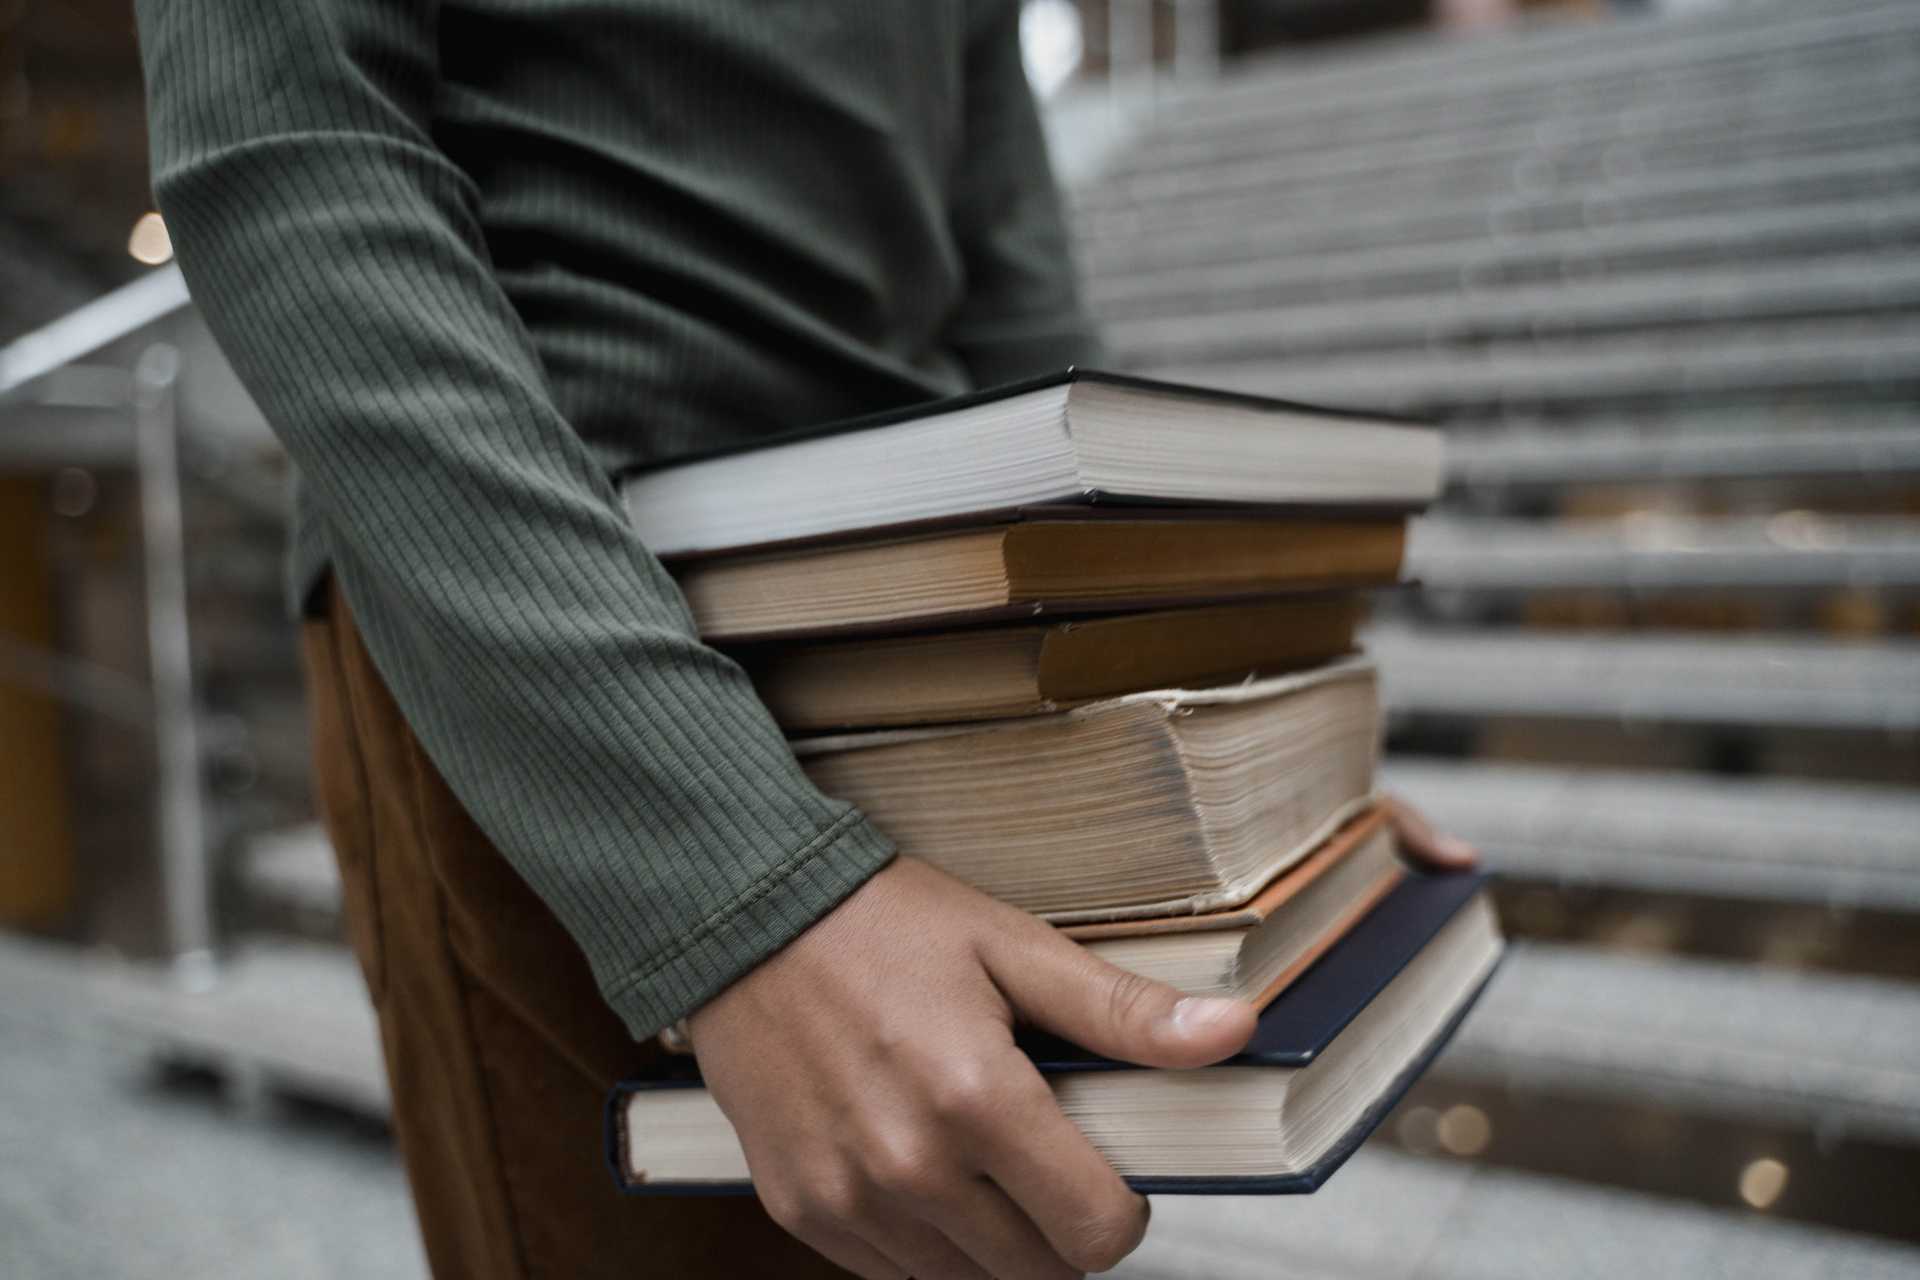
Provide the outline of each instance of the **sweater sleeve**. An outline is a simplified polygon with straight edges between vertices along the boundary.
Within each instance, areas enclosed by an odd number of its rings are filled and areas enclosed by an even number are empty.
[[[966,272],[966,298],[952,324],[950,340],[967,364],[974,383],[986,387],[1097,360],[1101,347],[1093,324],[1082,308],[1075,264],[1040,120],[1021,57],[1019,0],[974,0],[964,71],[963,145],[954,177],[951,218]]]
[[[611,483],[554,403],[531,338],[492,273],[469,178],[434,145],[426,121],[437,74],[435,0],[137,0],[156,193],[197,305],[324,512],[335,569],[371,653],[417,737],[456,795],[587,953],[603,995],[638,1037],[686,1014],[807,927],[888,860],[892,847],[862,814],[812,787],[738,666],[700,643],[678,589],[630,529]]]

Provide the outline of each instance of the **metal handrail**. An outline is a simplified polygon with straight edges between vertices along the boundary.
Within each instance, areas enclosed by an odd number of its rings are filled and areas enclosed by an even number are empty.
[[[177,266],[168,264],[81,306],[0,348],[0,403],[17,397],[32,398],[27,390],[34,381],[191,304],[187,286]]]

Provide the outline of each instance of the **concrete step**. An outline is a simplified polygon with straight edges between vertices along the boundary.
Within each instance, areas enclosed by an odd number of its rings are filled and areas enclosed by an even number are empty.
[[[1592,412],[1609,404],[1739,399],[1746,403],[1793,395],[1897,400],[1904,405],[1920,398],[1920,365],[1911,356],[1920,346],[1920,318],[1898,313],[1734,326],[1680,328],[1577,338],[1545,338],[1491,343],[1463,350],[1446,348],[1291,359],[1244,359],[1231,362],[1152,361],[1140,372],[1234,390],[1451,418],[1477,418],[1564,409]]]
[[[1775,265],[1863,249],[1888,250],[1920,242],[1920,197],[1875,196],[1733,213],[1689,214],[1649,222],[1500,233],[1480,209],[1455,237],[1290,256],[1280,244],[1272,256],[1132,273],[1109,269],[1089,283],[1089,298],[1097,314],[1108,326],[1124,320],[1230,312],[1307,302],[1402,297],[1543,283],[1618,279],[1631,274],[1759,261]]]
[[[1625,1273],[1662,1277],[1753,1276],[1771,1280],[1892,1279],[1920,1271],[1920,1249],[1867,1237],[1509,1171],[1416,1157],[1369,1145],[1314,1196],[1270,1198],[1163,1197],[1155,1200],[1153,1225],[1141,1249],[1112,1275],[1134,1280],[1611,1280]]]
[[[1899,146],[1913,139],[1917,112],[1909,96],[1861,97],[1844,109],[1807,115],[1785,104],[1776,111],[1766,102],[1706,113],[1631,114],[1631,129],[1614,120],[1564,121],[1544,130],[1538,121],[1518,123],[1485,133],[1454,132],[1436,137],[1369,143],[1292,155],[1238,155],[1203,164],[1146,168],[1152,150],[1141,150],[1140,172],[1113,177],[1075,192],[1074,207],[1086,215],[1174,204],[1189,212],[1265,194],[1278,200],[1360,198],[1373,192],[1431,196],[1450,190],[1538,190],[1583,184],[1612,174],[1680,172],[1703,163],[1722,164],[1732,158],[1773,160]]]
[[[1295,95],[1276,100],[1275,110],[1192,128],[1186,118],[1193,108],[1178,100],[1109,171],[1109,181],[1123,183],[1138,176],[1214,166],[1238,159],[1280,164],[1329,150],[1398,145],[1429,138],[1491,137],[1519,126],[1531,127],[1540,142],[1564,140],[1603,129],[1622,135],[1644,132],[1666,121],[1690,128],[1747,110],[1761,124],[1776,111],[1812,115],[1845,113],[1867,102],[1895,100],[1920,64],[1920,31],[1890,39],[1872,39],[1811,50],[1785,50],[1688,74],[1660,68],[1616,65],[1581,77],[1463,93],[1457,85],[1419,86],[1425,91],[1391,100],[1387,110],[1371,111],[1363,102],[1342,110]]]
[[[251,903],[273,907],[295,917],[319,921],[337,918],[341,908],[341,882],[330,844],[323,827],[317,822],[262,834],[251,839],[240,854],[238,876]]]
[[[1480,495],[1496,489],[1555,487],[1614,482],[1715,482],[1759,479],[1842,478],[1863,481],[1892,481],[1920,474],[1920,429],[1910,408],[1836,405],[1793,409],[1755,409],[1596,421],[1580,425],[1517,422],[1497,430],[1457,430],[1449,434],[1446,451],[1449,480],[1457,491]]]
[[[1104,337],[1122,366],[1145,361],[1230,361],[1328,356],[1345,359],[1364,351],[1385,357],[1408,349],[1459,348],[1540,340],[1566,341],[1653,329],[1740,328],[1810,317],[1907,316],[1920,312],[1920,264],[1912,252],[1889,246],[1777,263],[1701,264],[1658,272],[1502,286],[1455,285],[1430,296],[1316,299],[1251,310],[1216,309],[1107,322]]]
[[[1169,106],[1150,141],[1165,147],[1187,138],[1216,136],[1240,126],[1276,128],[1373,116],[1425,113],[1460,98],[1495,104],[1514,94],[1576,92],[1582,84],[1623,82],[1640,97],[1677,83],[1744,76],[1759,78],[1830,56],[1840,60],[1911,41],[1920,22],[1901,0],[1851,1],[1812,8],[1784,3],[1743,6],[1736,12],[1704,12],[1645,21],[1522,25],[1504,34],[1452,41],[1418,37],[1353,44],[1346,51],[1281,54],[1244,63],[1226,83]]]
[[[1383,772],[1383,785],[1407,798],[1441,827],[1477,843],[1495,872],[1530,882],[1784,903],[1920,913],[1920,794],[1910,789],[1765,778],[1737,779],[1393,756]]]
[[[1438,1079],[1495,1084],[1521,1092],[1618,1098],[1645,1105],[1908,1144],[1920,1142],[1920,984],[1660,955],[1636,955],[1519,941],[1455,1041],[1434,1068]]]
[[[162,965],[102,964],[88,973],[86,995],[121,1042],[167,1060],[211,1069],[254,1091],[269,1089],[304,1095],[377,1116],[384,1116],[390,1103],[375,1016],[357,965],[343,947],[264,937],[252,939],[188,982]]]
[[[1782,160],[1729,159],[1676,173],[1607,175],[1576,190],[1479,190],[1408,202],[1361,203],[1350,200],[1249,198],[1216,210],[1183,205],[1155,211],[1132,210],[1085,215],[1075,220],[1096,297],[1104,279],[1258,259],[1266,262],[1342,250],[1377,250],[1388,253],[1430,244],[1489,237],[1516,242],[1551,231],[1598,231],[1696,217],[1736,218],[1755,209],[1793,210],[1845,201],[1895,200],[1910,195],[1920,174],[1920,146],[1906,145]]]
[[[1731,518],[1636,517],[1619,520],[1536,521],[1435,516],[1413,522],[1405,573],[1430,588],[1480,593],[1567,589],[1605,589],[1636,593],[1685,589],[1920,589],[1920,521],[1897,518],[1830,518],[1799,512],[1767,517]]]
[[[1368,630],[1362,643],[1380,664],[1384,698],[1391,714],[1465,718],[1520,717],[1636,723],[1849,730],[1905,734],[1920,729],[1920,643],[1887,641],[1848,644],[1789,636],[1658,633],[1534,633],[1512,630],[1442,629],[1383,623]]]

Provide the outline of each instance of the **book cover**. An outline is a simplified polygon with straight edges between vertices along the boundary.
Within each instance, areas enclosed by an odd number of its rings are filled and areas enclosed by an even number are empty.
[[[1426,427],[1436,425],[1433,420],[1396,413],[1341,407],[1070,365],[1055,372],[945,397],[941,397],[786,431],[762,439],[683,455],[661,464],[634,464],[613,473],[618,482],[643,473],[812,439],[874,429],[1001,400],[1039,390],[1079,383],[1097,383],[1151,393],[1267,410],[1307,413],[1332,419]]]
[[[948,527],[954,516],[982,522],[1036,506],[1099,503],[1287,509],[1406,511],[1430,502],[1442,484],[1441,441],[1437,431],[1372,414],[1322,408],[1071,369],[1053,377],[772,437],[619,475],[616,481],[629,521],[656,554],[668,560],[801,546],[813,541]]]
[[[1267,1007],[1246,1050],[1221,1065],[1299,1068],[1310,1064],[1488,882],[1484,872],[1440,875],[1410,875],[1354,929]],[[1127,1178],[1128,1184],[1144,1194],[1296,1194],[1314,1191],[1346,1161],[1449,1042],[1490,981],[1491,969],[1426,1046],[1350,1128],[1310,1167],[1278,1177],[1177,1177]],[[620,1082],[610,1093],[605,1114],[606,1156],[615,1182],[624,1193],[639,1195],[751,1195],[751,1183],[633,1182],[627,1178],[627,1101],[633,1094],[650,1090],[700,1087],[697,1066],[691,1058],[667,1060],[657,1076]],[[1019,1042],[1043,1074],[1145,1069],[1097,1055],[1052,1037],[1024,1033]]]

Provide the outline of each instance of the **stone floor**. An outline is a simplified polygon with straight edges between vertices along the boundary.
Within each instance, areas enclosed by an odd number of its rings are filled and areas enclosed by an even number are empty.
[[[426,1273],[398,1163],[383,1125],[339,1109],[234,1094],[210,1076],[159,1070],[108,1033],[69,954],[0,937],[0,1280],[324,1280],[422,1280]],[[1862,1237],[1578,1184],[1368,1148],[1317,1196],[1260,1200],[1161,1198],[1147,1244],[1116,1274],[1135,1280],[1604,1280],[1634,1272],[1651,1276],[1760,1276],[1778,1280],[1920,1276],[1920,1250]]]
[[[335,1110],[231,1098],[211,1079],[167,1076],[106,1040],[80,1003],[25,981],[8,981],[0,1005],[0,1277],[15,1280],[418,1280],[426,1275],[402,1175],[384,1128]]]

